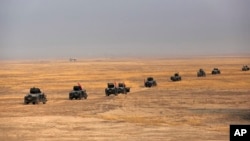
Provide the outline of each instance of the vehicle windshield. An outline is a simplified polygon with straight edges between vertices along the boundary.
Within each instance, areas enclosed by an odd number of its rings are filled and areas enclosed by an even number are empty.
[[[40,89],[38,88],[31,88],[30,91],[31,94],[34,94],[41,93]]]
[[[154,78],[150,77],[146,79],[149,81],[153,81],[153,79]]]
[[[74,90],[76,91],[81,90],[81,87],[79,86],[74,86],[73,89]]]
[[[108,88],[114,88],[115,87],[114,84],[108,84]]]
[[[119,83],[118,86],[120,87],[124,87],[124,84],[123,83]]]

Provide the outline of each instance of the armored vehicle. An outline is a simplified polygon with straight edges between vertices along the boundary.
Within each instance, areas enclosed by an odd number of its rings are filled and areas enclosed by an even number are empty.
[[[147,81],[144,81],[144,86],[147,87],[157,86],[157,84],[156,79],[155,81],[153,77],[149,77],[145,80]]]
[[[197,77],[205,77],[206,75],[205,71],[203,69],[199,69],[199,71],[197,73]]]
[[[112,94],[117,95],[118,93],[118,91],[114,83],[107,83],[107,88],[105,88],[105,92],[106,96],[108,96]]]
[[[174,76],[172,76],[169,78],[173,81],[180,81],[181,79],[181,75],[180,77],[179,73],[175,73]]]
[[[83,88],[80,86],[73,86],[73,90],[70,92],[69,93],[69,98],[70,100],[75,99],[83,99],[81,98],[87,99],[87,95],[88,96],[85,89],[81,89]]]
[[[250,69],[247,65],[245,65],[242,67],[242,71],[249,71]]]
[[[221,73],[219,69],[218,68],[214,68],[211,73],[213,74],[211,75],[220,74]]]
[[[118,83],[117,91],[118,95],[120,93],[127,94],[127,92],[130,92],[130,88],[125,86],[127,85],[124,83]]]
[[[30,88],[30,93],[27,94],[24,98],[24,104],[28,104],[31,103],[35,104],[39,104],[39,102],[43,102],[41,103],[46,104],[47,100],[46,95],[38,88],[32,87],[34,88]]]

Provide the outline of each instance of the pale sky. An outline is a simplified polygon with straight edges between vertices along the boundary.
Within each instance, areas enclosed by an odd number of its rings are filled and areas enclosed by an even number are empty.
[[[138,56],[153,57],[189,56],[212,55],[243,54],[250,53],[250,0],[0,0],[0,59],[35,59],[58,58],[68,58],[72,57],[81,58],[89,57],[93,58],[98,57],[134,57]]]

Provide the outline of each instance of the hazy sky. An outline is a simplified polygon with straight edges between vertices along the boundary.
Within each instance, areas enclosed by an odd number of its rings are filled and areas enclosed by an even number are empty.
[[[91,57],[144,56],[158,56],[207,55],[233,54],[250,53],[250,0],[0,0],[0,59],[64,58],[75,57]]]

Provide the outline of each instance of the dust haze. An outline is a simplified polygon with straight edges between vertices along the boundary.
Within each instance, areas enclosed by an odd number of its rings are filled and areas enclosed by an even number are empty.
[[[159,0],[153,1],[149,0],[127,1],[77,1],[64,1],[59,0],[49,1],[48,0],[42,1],[41,0],[29,1],[6,0],[0,2],[0,27],[1,31],[0,36],[0,59],[29,59],[60,58],[79,57],[83,58],[108,57],[134,57],[138,56],[142,57],[169,56],[185,56],[216,55],[249,54],[250,31],[249,27],[250,21],[249,12],[250,14],[249,1],[243,0],[238,1],[226,0],[219,1],[214,0],[194,1],[190,2],[186,1],[163,1]]]

